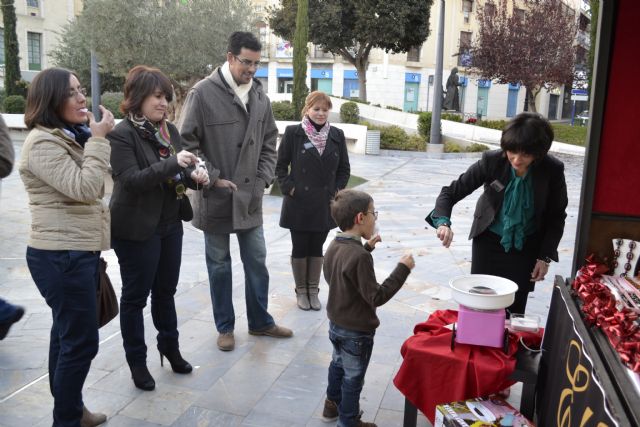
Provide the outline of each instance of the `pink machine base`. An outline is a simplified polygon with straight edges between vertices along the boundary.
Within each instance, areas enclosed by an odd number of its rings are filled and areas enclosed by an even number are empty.
[[[502,348],[504,344],[505,323],[506,314],[504,309],[494,310],[475,310],[459,305],[458,318],[456,329],[456,337],[455,341],[459,343]]]

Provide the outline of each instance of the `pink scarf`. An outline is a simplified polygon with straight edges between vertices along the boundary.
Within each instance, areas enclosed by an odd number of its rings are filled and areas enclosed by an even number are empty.
[[[306,114],[302,119],[301,124],[303,129],[310,141],[315,147],[318,151],[321,156],[325,148],[330,128],[330,126],[328,122],[325,123],[321,129],[317,131],[314,125],[310,120]]]

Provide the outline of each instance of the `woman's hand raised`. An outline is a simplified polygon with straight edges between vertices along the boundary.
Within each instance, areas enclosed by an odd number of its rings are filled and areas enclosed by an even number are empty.
[[[96,122],[94,117],[91,112],[87,112],[89,119],[89,127],[90,127],[92,136],[104,138],[113,128],[115,125],[115,120],[113,115],[111,112],[101,105],[99,107],[102,117],[102,121]]]

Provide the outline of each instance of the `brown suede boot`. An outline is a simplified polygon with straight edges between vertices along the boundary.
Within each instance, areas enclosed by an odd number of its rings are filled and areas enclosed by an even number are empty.
[[[80,423],[81,427],[93,427],[97,426],[106,422],[107,418],[105,414],[99,413],[93,413],[88,410],[85,405],[83,407],[83,412],[82,417]]]
[[[323,261],[323,257],[307,257],[307,283],[310,307],[314,310],[319,311],[322,306],[318,297],[319,291],[319,285],[322,272]]]
[[[307,288],[307,258],[295,258],[291,257],[291,262],[295,285],[296,285],[295,289],[297,300],[297,304],[299,308],[305,311],[311,309]]]

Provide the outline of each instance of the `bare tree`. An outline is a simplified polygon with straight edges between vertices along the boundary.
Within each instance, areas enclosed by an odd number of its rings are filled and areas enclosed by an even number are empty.
[[[535,101],[542,88],[549,90],[572,80],[575,57],[574,43],[577,27],[576,12],[559,0],[495,0],[478,5],[477,16],[479,27],[478,34],[472,44],[471,53],[472,70],[478,73],[483,78],[495,80],[499,83],[519,83],[528,89],[527,101],[530,111],[536,111]]]
[[[250,29],[249,14],[251,8],[248,0],[191,0],[187,1],[129,0],[86,0],[83,14],[66,29],[61,39],[61,45],[53,55],[57,62],[73,68],[73,62],[78,61],[78,68],[86,66],[89,49],[92,45],[99,57],[102,72],[122,77],[134,65],[143,64],[159,68],[171,79],[176,95],[176,117],[179,113],[183,99],[191,86],[225,61],[228,37],[233,31],[242,30],[246,31]],[[81,55],[77,55],[78,46],[85,46]]]

